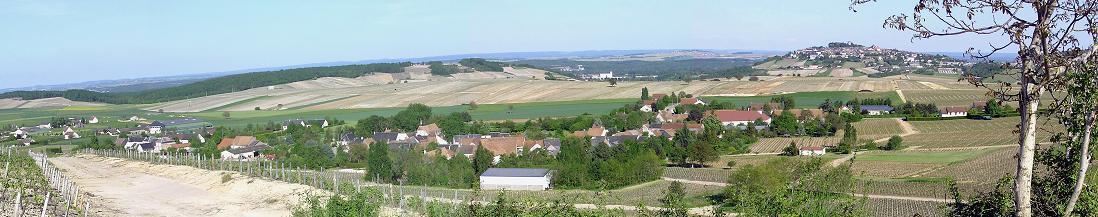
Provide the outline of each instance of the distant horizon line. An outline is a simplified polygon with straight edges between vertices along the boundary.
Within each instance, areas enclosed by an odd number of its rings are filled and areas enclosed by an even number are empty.
[[[741,52],[763,52],[767,53],[790,52],[790,50],[749,49],[727,48],[656,48],[654,49],[607,49],[569,50],[519,51],[471,53],[465,53],[412,57],[380,58],[357,60],[342,60],[284,65],[280,66],[252,67],[209,72],[202,72],[184,73],[173,75],[130,78],[120,78],[36,85],[16,87],[0,88],[0,92],[40,89],[48,89],[60,86],[73,86],[86,85],[90,87],[96,83],[127,81],[133,81],[145,79],[164,79],[171,80],[175,78],[179,80],[190,78],[197,79],[219,77],[228,75],[299,68],[362,64],[392,62],[410,62],[417,63],[433,61],[442,61],[457,60],[467,58],[480,58],[496,60],[518,59],[555,58],[570,58],[564,56],[524,57],[499,57],[505,55],[542,55],[555,54],[560,55],[599,52],[646,52],[669,51],[699,50],[704,51]],[[966,52],[920,51],[912,51],[910,52],[933,54],[949,54],[962,55]],[[613,56],[605,54],[596,55],[589,53],[587,57],[600,56]],[[1015,55],[1012,53],[1006,53],[1000,52],[995,55]],[[903,49],[883,47],[889,49],[903,50]]]

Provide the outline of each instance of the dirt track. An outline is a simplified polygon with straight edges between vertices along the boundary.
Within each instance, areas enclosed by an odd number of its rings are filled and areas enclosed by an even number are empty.
[[[222,172],[207,171],[183,166],[157,165],[111,158],[83,155],[76,157],[62,157],[49,159],[58,167],[66,171],[64,174],[74,179],[78,186],[97,197],[99,202],[93,205],[94,216],[289,216],[292,204],[297,204],[306,193],[328,193],[308,186],[248,178],[232,173],[232,180],[222,184]]]

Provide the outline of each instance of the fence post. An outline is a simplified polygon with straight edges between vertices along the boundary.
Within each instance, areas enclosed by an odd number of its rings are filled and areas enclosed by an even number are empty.
[[[22,189],[17,193],[15,208],[17,213],[21,216],[23,212],[21,204],[22,200],[22,194],[25,189],[20,188]]]
[[[47,193],[44,201],[42,207],[42,211],[40,217],[44,217],[48,216],[46,214],[50,199],[51,193],[48,189],[47,192]]]

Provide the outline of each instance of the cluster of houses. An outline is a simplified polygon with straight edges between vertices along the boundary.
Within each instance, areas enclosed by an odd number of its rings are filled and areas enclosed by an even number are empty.
[[[868,47],[851,43],[832,43],[827,46],[822,46],[812,47],[794,51],[784,55],[788,58],[804,60],[850,60],[855,59],[865,63],[866,67],[874,68],[879,71],[886,72],[899,70],[920,69],[935,69],[936,72],[944,74],[956,74],[960,72],[960,68],[971,64],[964,61],[958,60],[944,56],[917,53],[893,49],[883,49],[875,45]]]
[[[74,117],[64,118],[59,121],[46,122],[33,126],[17,127],[13,126],[14,130],[3,135],[0,135],[0,140],[14,139],[18,141],[17,144],[28,146],[36,142],[31,136],[35,134],[43,134],[51,132],[54,129],[62,129],[59,134],[52,134],[58,136],[64,140],[77,139],[81,138],[80,133],[73,129],[85,128],[85,124],[94,124],[99,123],[99,119],[93,115],[89,118],[76,118]]]

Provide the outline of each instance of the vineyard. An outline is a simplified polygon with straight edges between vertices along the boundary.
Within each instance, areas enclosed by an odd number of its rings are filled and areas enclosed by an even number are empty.
[[[951,177],[960,182],[975,182],[992,183],[1005,176],[1013,176],[1016,165],[1012,162],[1016,162],[1015,157],[1018,151],[1016,148],[1000,148],[990,154],[961,163],[955,164],[924,174],[925,177]]]
[[[797,137],[793,138],[760,138],[758,142],[750,146],[751,153],[776,153],[781,152],[783,148],[789,146],[790,142],[797,142],[798,147],[815,146],[819,147],[835,145],[842,138],[838,137]]]
[[[945,216],[945,203],[938,202],[924,201],[901,200],[893,199],[884,199],[870,198],[867,202],[867,206],[871,216],[887,217],[900,216],[917,216],[928,217]]]
[[[888,118],[890,119],[863,119],[862,121],[853,123],[853,125],[857,130],[859,139],[870,140],[875,140],[883,138],[886,138],[904,133],[903,129],[895,119]]]
[[[721,183],[725,183],[733,170],[708,168],[692,168],[670,167],[666,167],[664,170],[663,177],[688,180],[712,182]]]
[[[983,90],[904,90],[903,92],[908,102],[917,103],[933,103],[940,107],[955,106],[971,106],[973,102],[980,101],[986,101],[990,98],[984,95],[987,91]]]
[[[992,120],[956,120],[934,121],[914,121],[910,122],[920,133],[904,137],[904,144],[909,147],[932,148],[974,147],[985,146],[1010,145],[1017,143],[1017,135],[1013,132],[1018,122],[1016,118],[1000,118]],[[1038,130],[1037,139],[1040,142],[1048,141],[1052,134],[1046,131],[1058,132],[1056,128]]]
[[[929,170],[940,166],[939,164],[917,163],[892,162],[882,161],[873,161],[855,160],[851,169],[854,175],[867,177],[890,178],[900,178],[912,175],[915,172]]]
[[[11,148],[1,148],[0,153],[0,160],[4,165],[3,172],[0,177],[0,208],[0,216],[75,216],[82,215],[87,216],[92,198],[87,194],[82,193],[71,181],[61,175],[61,172],[46,161],[46,155],[37,153],[17,151]]]

